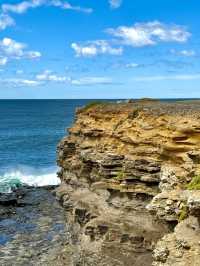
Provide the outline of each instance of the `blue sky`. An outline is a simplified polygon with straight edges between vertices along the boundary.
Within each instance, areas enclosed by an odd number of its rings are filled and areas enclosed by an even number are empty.
[[[98,0],[71,0],[67,1],[59,0],[2,0],[0,15],[0,99],[10,98],[14,99],[31,98],[35,99],[40,98],[129,98],[152,97],[161,98],[191,98],[200,97],[200,30],[200,2],[196,0]]]

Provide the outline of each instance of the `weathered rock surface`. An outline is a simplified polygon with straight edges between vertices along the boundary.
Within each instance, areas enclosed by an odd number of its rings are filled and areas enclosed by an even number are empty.
[[[71,238],[70,247],[72,251],[72,265],[96,266],[111,265],[142,266],[153,265],[157,266],[176,265],[199,265],[200,257],[200,231],[199,227],[200,207],[200,192],[187,190],[187,185],[195,175],[199,175],[200,167],[200,102],[184,103],[160,103],[156,101],[140,101],[124,104],[103,104],[77,110],[75,125],[69,130],[69,135],[62,140],[58,147],[58,163],[61,168],[59,175],[63,183],[58,190],[57,195],[64,207],[67,219],[71,229]]]

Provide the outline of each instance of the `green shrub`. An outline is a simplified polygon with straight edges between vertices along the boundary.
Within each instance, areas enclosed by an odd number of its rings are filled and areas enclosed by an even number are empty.
[[[194,176],[191,181],[186,187],[188,190],[200,190],[200,175],[196,175],[198,176]]]
[[[184,220],[188,217],[188,210],[187,206],[183,206],[183,207],[180,212],[178,221],[180,222]]]

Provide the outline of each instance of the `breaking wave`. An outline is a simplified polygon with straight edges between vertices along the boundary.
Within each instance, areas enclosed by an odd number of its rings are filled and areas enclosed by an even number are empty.
[[[23,167],[22,169],[18,169],[10,170],[2,174],[0,174],[0,193],[8,193],[12,192],[12,190],[23,185],[25,185],[39,187],[51,185],[55,185],[55,186],[60,184],[60,180],[57,176],[57,171],[58,169],[53,168],[55,169],[50,168],[39,170]]]

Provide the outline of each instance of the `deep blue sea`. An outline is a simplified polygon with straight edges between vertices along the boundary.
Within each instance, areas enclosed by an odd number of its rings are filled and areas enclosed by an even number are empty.
[[[75,109],[80,106],[82,106],[89,102],[89,100],[0,100],[0,192],[10,191],[11,187],[22,184],[34,185],[38,186],[47,185],[54,185],[60,183],[56,175],[57,170],[56,161],[56,147],[61,138],[66,134],[66,128],[71,126],[74,118]]]

